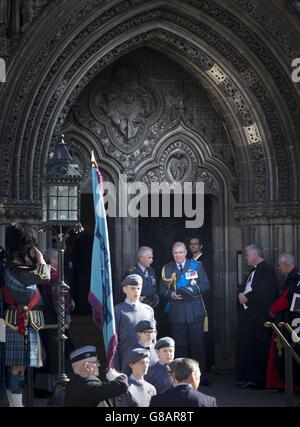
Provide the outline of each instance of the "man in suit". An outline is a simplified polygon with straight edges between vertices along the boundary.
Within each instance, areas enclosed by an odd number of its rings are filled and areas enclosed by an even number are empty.
[[[174,260],[164,266],[162,270],[162,276],[160,284],[160,294],[168,300],[166,308],[172,328],[172,334],[176,344],[176,357],[191,357],[199,362],[204,378],[204,385],[209,385],[206,375],[206,368],[203,331],[204,320],[206,312],[202,297],[203,293],[209,290],[210,284],[202,264],[196,261],[186,259],[187,250],[184,243],[177,242],[173,245],[172,252]]]
[[[174,368],[175,386],[165,391],[164,393],[155,395],[151,398],[150,407],[215,407],[217,406],[215,398],[204,394],[197,390],[199,386],[201,373],[200,372],[199,365],[194,359],[184,358],[176,361]]]
[[[141,296],[140,297],[140,301],[151,306],[154,310],[158,306],[159,302],[159,296],[156,281],[156,277],[155,272],[151,265],[153,262],[153,250],[149,247],[143,246],[139,248],[137,255],[137,264],[126,272],[126,276],[129,274],[137,274],[141,276],[143,280]]]
[[[236,334],[236,367],[235,372],[237,384],[242,387],[265,388],[267,364],[272,333],[271,329],[264,327],[264,323],[271,319],[268,311],[270,306],[277,298],[279,286],[277,277],[272,266],[265,261],[262,247],[256,244],[251,244],[245,248],[245,259],[251,270],[242,291],[238,295],[238,322]]]

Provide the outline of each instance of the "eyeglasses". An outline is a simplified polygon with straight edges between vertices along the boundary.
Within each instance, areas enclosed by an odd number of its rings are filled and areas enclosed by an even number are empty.
[[[93,364],[99,367],[100,366],[100,362],[98,361],[95,362],[89,361],[85,363],[89,364]]]
[[[150,330],[152,331],[143,331],[144,334],[149,335],[156,332],[155,330]]]

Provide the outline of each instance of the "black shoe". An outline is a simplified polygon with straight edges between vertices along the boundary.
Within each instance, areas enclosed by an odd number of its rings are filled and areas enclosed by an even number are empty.
[[[240,388],[246,384],[246,381],[236,381],[235,384],[236,387]]]
[[[243,384],[239,386],[242,388],[257,388],[257,384],[251,381],[248,381]]]
[[[208,379],[204,379],[200,381],[200,385],[205,386],[212,386],[212,384]]]

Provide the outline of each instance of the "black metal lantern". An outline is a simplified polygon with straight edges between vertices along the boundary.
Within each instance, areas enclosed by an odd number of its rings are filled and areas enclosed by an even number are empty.
[[[45,180],[45,188],[43,200],[43,220],[41,231],[51,230],[54,234],[57,240],[58,262],[58,275],[57,292],[58,296],[57,317],[57,334],[56,338],[58,343],[58,371],[55,378],[53,395],[47,406],[61,406],[65,387],[69,379],[65,373],[65,341],[67,337],[65,334],[65,295],[69,291],[69,287],[64,281],[64,253],[66,245],[66,240],[70,232],[74,231],[76,233],[83,231],[79,218],[80,196],[79,186],[81,178],[77,165],[72,164],[72,158],[67,148],[62,135],[60,141],[56,146],[53,157],[48,163],[46,168],[47,172]]]
[[[52,159],[48,162],[47,169],[47,173],[45,183],[45,190],[43,198],[43,223],[53,226],[57,225],[66,226],[76,225],[79,221],[80,209],[80,193],[79,186],[81,178],[81,174],[78,170],[78,165],[74,165],[70,154],[65,143],[62,135],[61,140],[56,146]]]

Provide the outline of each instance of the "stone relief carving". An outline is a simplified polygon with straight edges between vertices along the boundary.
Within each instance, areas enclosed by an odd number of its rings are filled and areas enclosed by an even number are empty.
[[[162,181],[166,181],[171,183],[175,181],[182,182],[194,182],[195,177],[197,170],[197,158],[194,152],[187,144],[182,142],[179,140],[169,145],[162,153],[159,160],[159,171]]]
[[[159,183],[166,182],[166,176],[169,183],[179,182],[180,180],[178,175],[175,177],[168,171],[170,163],[173,159],[183,160],[184,155],[178,148],[186,150],[187,148],[189,154],[193,151],[189,146],[177,142],[166,148],[160,159],[159,167],[152,168],[143,175],[142,180],[149,188],[152,182],[157,182]],[[215,176],[203,166],[197,166],[197,159],[195,158],[188,167],[187,162],[185,166],[190,168],[190,171],[184,171],[194,178],[192,182],[194,184],[197,182],[204,182],[206,192],[218,194],[219,190],[219,186]],[[180,173],[180,176],[184,176],[181,163],[176,170],[176,174]],[[168,156],[168,153],[174,149],[174,144],[178,150],[174,155]],[[191,182],[190,180],[184,179],[182,177],[182,181],[187,182]]]
[[[205,188],[210,190],[217,191],[218,191],[218,184],[216,178],[209,172],[205,170],[201,167],[199,167],[197,171],[197,181],[203,181],[205,184]]]
[[[234,216],[237,222],[242,223],[256,223],[265,221],[268,222],[271,220],[281,219],[285,219],[289,222],[291,217],[296,219],[300,219],[300,206],[298,202],[294,203],[283,204],[279,203],[260,203],[256,205],[250,203],[243,205],[234,208]]]
[[[175,64],[153,52],[145,56],[145,52],[136,50],[133,56],[138,63],[142,73],[145,68],[148,74],[150,84],[152,74],[156,69],[156,91],[161,93],[162,100],[160,104],[163,106],[162,113],[153,112],[157,118],[156,122],[148,127],[148,131],[144,139],[136,149],[129,154],[124,152],[121,146],[113,140],[113,135],[108,132],[106,124],[100,123],[94,110],[94,88],[98,86],[98,82],[106,81],[105,76],[101,73],[80,96],[72,109],[71,119],[74,125],[82,127],[93,133],[108,157],[118,162],[118,168],[124,173],[133,173],[143,159],[150,156],[155,147],[168,132],[174,132],[182,121],[186,130],[191,129],[202,137],[211,148],[214,155],[227,163],[234,176],[236,168],[231,147],[223,129],[222,123],[211,104],[205,92],[194,84],[187,74]],[[172,68],[173,77],[166,80],[163,70],[167,70],[167,75]],[[178,159],[174,158],[172,163],[174,175],[175,163]],[[112,75],[111,69],[108,67],[106,75]],[[129,55],[126,60],[128,64],[133,58]],[[160,79],[157,69],[161,69]],[[184,156],[181,161],[186,161]],[[169,167],[169,175],[172,175]]]
[[[171,157],[168,162],[166,166],[168,173],[172,176],[173,180],[178,182],[183,181],[186,174],[188,173],[189,163],[188,159],[184,153],[180,152],[175,152]]]
[[[159,94],[155,88],[148,84],[142,82],[135,67],[131,64],[121,64],[115,69],[111,78],[103,80],[100,85],[92,96],[91,102],[93,115],[105,125],[110,141],[119,148],[122,152],[129,152],[142,143],[146,135],[149,126],[161,112],[161,102]]]
[[[81,9],[82,13],[78,13],[77,9],[68,21],[56,34],[56,38],[59,39],[63,34],[69,30],[71,26],[75,25],[78,20],[94,6],[99,2],[93,2],[93,6],[90,4],[85,3]],[[49,40],[44,47],[43,52],[43,58],[37,58],[36,69],[29,73],[29,78],[24,80],[28,86],[34,79],[34,77],[37,72],[39,68],[47,58],[51,49],[55,48],[53,40]],[[282,191],[285,189],[284,197],[289,197],[289,192],[288,177],[286,177],[282,171],[282,167],[280,167],[280,187]],[[217,12],[213,10],[215,6],[211,1],[210,8],[207,2],[197,2],[199,7],[203,7],[205,4],[206,10],[218,17],[224,10],[222,9]],[[10,122],[9,126],[11,126],[11,130],[7,134],[7,143],[6,147],[13,146],[15,138],[14,135],[14,130],[15,123]],[[112,8],[101,16],[102,21],[107,20],[114,16],[117,11]],[[284,166],[284,153],[280,154],[279,151],[279,144],[277,144],[276,156],[281,155],[279,164],[283,166],[283,171],[287,171],[286,164]],[[188,55],[195,58],[199,53],[192,46],[186,49],[187,56]],[[290,98],[291,91],[286,88],[283,89],[286,94],[286,99],[290,99],[290,105],[294,106],[295,105],[293,96]],[[5,195],[9,195],[9,189],[8,185],[9,179],[4,177],[4,183],[3,188]],[[15,111],[17,109],[21,110],[22,102],[18,105],[14,105],[14,117],[21,117],[20,111]],[[252,35],[244,30],[244,34],[239,31],[239,35],[243,38],[247,37],[247,40],[251,40]],[[45,119],[47,122],[55,101],[55,98],[49,105],[49,111],[46,115]],[[36,150],[35,166],[39,167],[39,157],[40,148]],[[21,194],[24,193],[24,189],[22,189],[24,174],[24,167],[20,175],[22,178],[20,181]],[[233,18],[226,16],[223,20],[224,23],[228,22],[229,24],[233,25]],[[122,6],[123,10],[127,8],[132,6],[133,2],[123,2]],[[34,192],[37,197],[38,195],[38,184],[39,183],[35,182],[35,187]],[[268,58],[266,61],[266,66],[270,65],[273,70],[274,68]],[[47,78],[43,86],[44,90],[48,85]],[[8,155],[6,156],[6,160],[12,158],[8,152],[10,150],[7,150]],[[30,134],[30,130],[33,126],[29,124],[27,132]],[[26,90],[22,90],[19,92],[23,94],[29,91],[28,88]],[[42,126],[41,136],[41,142],[43,139],[43,128]],[[260,56],[266,52],[259,51],[258,54]],[[26,153],[27,148],[26,144],[24,144],[24,149]],[[72,42],[72,49],[77,41]],[[82,81],[86,84],[88,77]],[[38,102],[34,102],[35,105],[38,109]],[[85,34],[89,34],[86,28],[85,30]],[[76,93],[74,91],[74,97],[77,97]],[[102,66],[106,62],[102,61]],[[79,33],[78,38],[82,37]],[[42,125],[46,126],[45,121]],[[69,100],[72,101],[72,95]],[[137,4],[140,2],[136,1],[135,3]],[[66,52],[67,55],[71,52]],[[142,40],[145,41],[146,37]],[[57,62],[60,63],[61,59]],[[42,92],[38,95],[41,96]],[[53,68],[52,72],[53,74],[54,70]],[[279,128],[277,125],[277,131]],[[22,155],[24,159],[24,154],[22,154]],[[115,30],[115,35],[117,32]],[[162,37],[165,39],[167,37]],[[98,72],[101,68],[100,66]],[[28,142],[30,139],[28,137]],[[107,42],[107,39],[104,40]],[[79,62],[79,64],[83,62]],[[278,76],[278,72],[276,75]],[[128,49],[128,42],[127,47]]]

